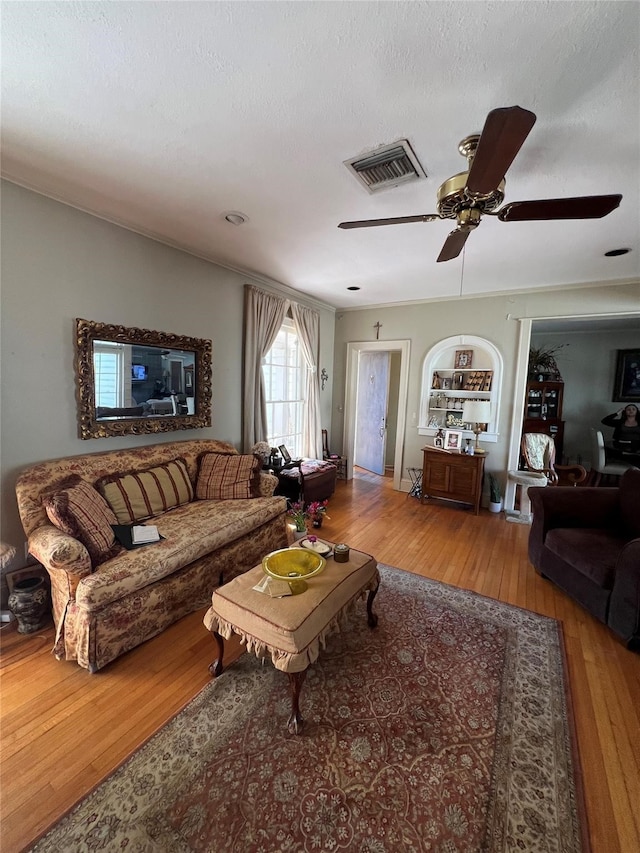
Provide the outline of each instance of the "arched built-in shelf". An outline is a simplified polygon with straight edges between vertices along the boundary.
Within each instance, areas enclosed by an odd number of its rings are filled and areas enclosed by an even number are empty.
[[[447,423],[448,413],[456,413],[461,421],[461,410],[465,399],[489,400],[491,405],[491,417],[488,423],[488,429],[480,435],[480,442],[497,442],[499,433],[498,426],[503,365],[502,355],[491,342],[479,337],[470,335],[459,335],[442,340],[427,352],[423,364],[418,434],[426,436],[434,436],[439,428],[463,430],[465,438],[474,438],[473,431],[455,423]],[[455,367],[456,351],[471,351],[471,365],[462,367]],[[434,388],[434,378],[437,373],[438,380],[435,384],[457,386]]]

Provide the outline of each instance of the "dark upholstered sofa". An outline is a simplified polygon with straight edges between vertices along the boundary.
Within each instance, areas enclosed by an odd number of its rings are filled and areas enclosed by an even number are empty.
[[[624,473],[617,488],[577,487],[533,488],[529,490],[533,514],[533,521],[529,538],[529,558],[538,573],[554,582],[614,632],[630,648],[640,651],[640,468],[631,468]]]

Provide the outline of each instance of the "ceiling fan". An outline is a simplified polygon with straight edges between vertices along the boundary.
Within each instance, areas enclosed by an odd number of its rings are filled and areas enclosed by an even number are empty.
[[[437,195],[437,213],[368,220],[341,222],[338,227],[346,229],[418,222],[427,222],[439,219],[456,219],[457,227],[448,236],[438,257],[438,262],[454,259],[460,254],[470,233],[479,225],[483,215],[497,216],[502,222],[602,218],[618,207],[622,198],[621,194],[512,202],[497,210],[504,200],[505,175],[525,141],[536,120],[536,114],[518,106],[493,109],[488,115],[482,133],[469,135],[460,142],[457,150],[468,159],[468,170],[450,177],[439,187]]]

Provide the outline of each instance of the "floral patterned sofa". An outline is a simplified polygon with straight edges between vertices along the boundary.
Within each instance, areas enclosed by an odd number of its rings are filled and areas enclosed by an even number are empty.
[[[16,487],[19,511],[31,554],[45,566],[51,579],[53,612],[56,630],[53,652],[58,659],[73,660],[93,673],[182,617],[210,603],[213,588],[254,566],[268,551],[287,546],[286,499],[272,495],[278,479],[261,471],[259,457],[240,455],[230,443],[213,440],[189,440],[64,458],[33,465],[20,474]],[[118,533],[143,520],[157,526],[161,541],[127,550],[113,535],[114,526]]]

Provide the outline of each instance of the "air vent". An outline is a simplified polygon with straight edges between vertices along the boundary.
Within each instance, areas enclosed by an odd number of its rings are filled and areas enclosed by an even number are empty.
[[[343,162],[362,185],[371,193],[396,186],[408,182],[427,178],[426,174],[407,140],[403,139],[389,145],[383,146],[369,153],[352,158]]]

